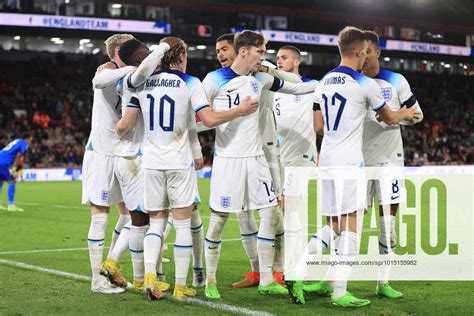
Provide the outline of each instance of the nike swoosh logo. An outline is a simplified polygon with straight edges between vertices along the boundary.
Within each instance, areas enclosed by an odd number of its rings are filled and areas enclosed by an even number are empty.
[[[394,200],[400,197],[401,196],[394,196],[396,197],[391,197],[391,200]]]
[[[275,101],[278,101],[282,98],[275,98]]]
[[[238,88],[234,88],[236,89],[227,90],[228,93],[230,93],[236,90]]]
[[[208,247],[209,250],[213,250],[219,248],[217,247]]]
[[[102,243],[98,244],[98,246],[103,246],[104,244],[105,243]]]
[[[271,203],[277,198],[272,198],[274,199],[270,199],[269,202],[270,203]]]

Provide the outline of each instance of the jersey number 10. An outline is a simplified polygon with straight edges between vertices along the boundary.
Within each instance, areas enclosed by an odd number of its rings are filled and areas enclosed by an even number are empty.
[[[173,131],[174,127],[175,105],[175,101],[167,95],[163,95],[159,100],[160,101],[159,106],[159,125],[163,131],[168,132]],[[150,130],[154,130],[154,115],[155,99],[152,94],[147,94],[147,97],[150,101],[150,107],[149,105],[150,113],[150,117],[149,126]],[[165,111],[169,114],[169,118],[168,122],[165,122]]]
[[[332,130],[335,131],[339,128],[338,127],[347,99],[338,93],[336,93],[332,96],[331,101],[331,106],[336,106],[336,101],[339,101],[339,108],[338,108],[336,116]],[[327,130],[330,131],[329,116],[328,110],[329,110],[328,104],[329,98],[324,94],[321,95],[324,100],[325,113]]]

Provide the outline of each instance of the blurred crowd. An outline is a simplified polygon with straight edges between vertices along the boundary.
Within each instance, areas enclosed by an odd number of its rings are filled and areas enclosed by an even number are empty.
[[[29,62],[0,61],[3,70],[0,74],[0,144],[2,148],[17,135],[24,131],[30,131],[35,138],[27,153],[26,166],[33,168],[46,168],[61,167],[72,168],[81,166],[85,145],[90,129],[93,93],[91,83],[96,67],[104,61],[104,56],[86,55],[47,54],[40,57],[31,58]],[[435,75],[410,73],[406,76],[424,112],[424,121],[416,126],[403,127],[403,134],[406,162],[410,166],[466,164],[474,164],[474,136],[472,127],[474,102],[474,77]],[[203,79],[206,73],[218,67],[215,62],[208,60],[189,60],[188,73]],[[212,164],[214,137],[214,131],[208,131],[199,135],[206,164]],[[328,70],[303,67],[303,71],[306,76],[318,79]]]

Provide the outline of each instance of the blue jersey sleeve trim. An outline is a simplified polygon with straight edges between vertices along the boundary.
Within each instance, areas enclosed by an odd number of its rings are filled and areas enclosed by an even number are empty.
[[[346,66],[340,66],[328,72],[326,75],[328,75],[331,73],[343,73],[348,75],[358,82],[360,84],[362,84],[366,82],[369,78],[366,76],[357,72],[351,68]]]
[[[383,80],[389,83],[398,89],[400,88],[400,84],[402,80],[403,76],[401,74],[397,73],[384,69],[380,69],[379,73],[374,77],[374,78]]]
[[[377,111],[381,109],[386,104],[385,101],[383,102],[379,105],[378,106],[373,108],[373,111]]]
[[[209,107],[209,104],[205,104],[200,106],[199,106],[194,109],[195,114],[196,113],[201,110],[207,107]]]
[[[224,67],[220,69],[219,69],[208,74],[209,78],[213,80],[218,85],[216,86],[220,87],[224,85],[231,80],[237,77],[239,77],[239,75],[233,71],[230,67]]]

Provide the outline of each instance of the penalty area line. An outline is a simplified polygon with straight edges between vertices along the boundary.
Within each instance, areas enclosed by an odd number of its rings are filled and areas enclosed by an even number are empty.
[[[16,268],[20,268],[28,270],[37,271],[68,278],[81,281],[91,281],[91,278],[87,276],[71,273],[59,270],[46,268],[15,261],[3,259],[0,259],[0,264],[1,264]],[[193,304],[206,306],[217,310],[233,312],[242,314],[246,315],[259,316],[269,316],[274,315],[263,311],[252,310],[242,307],[215,302],[207,301],[195,298],[185,299],[185,302]]]

